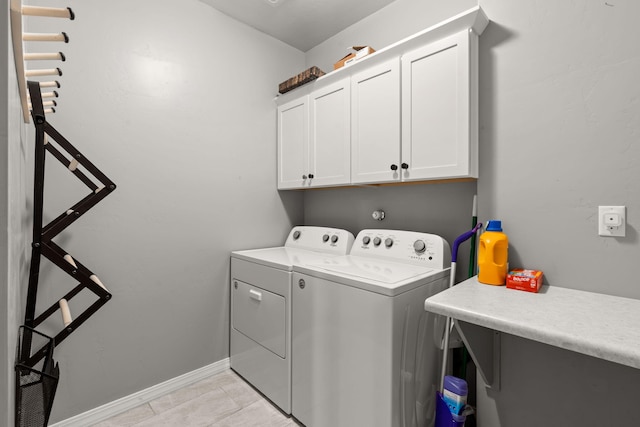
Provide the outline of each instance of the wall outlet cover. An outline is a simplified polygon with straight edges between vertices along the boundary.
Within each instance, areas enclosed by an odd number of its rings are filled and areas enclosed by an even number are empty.
[[[626,206],[598,206],[598,232],[600,236],[615,237],[625,237],[626,231]]]

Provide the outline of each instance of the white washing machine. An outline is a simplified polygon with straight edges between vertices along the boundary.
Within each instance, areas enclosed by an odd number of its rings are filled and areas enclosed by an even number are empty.
[[[231,311],[230,334],[230,367],[260,391],[286,413],[291,414],[291,304],[292,270],[294,265],[347,254],[354,241],[354,236],[345,230],[322,227],[299,226],[292,229],[283,247],[279,247],[231,252]]]
[[[391,427],[426,426],[433,424],[435,401],[441,355],[441,343],[444,321],[440,317],[425,311],[423,305],[426,298],[443,290],[448,286],[451,254],[449,244],[442,238],[432,234],[391,230],[363,230],[358,235],[349,255],[330,258],[294,266],[292,300],[293,313],[292,358],[292,414],[308,427],[368,426]]]

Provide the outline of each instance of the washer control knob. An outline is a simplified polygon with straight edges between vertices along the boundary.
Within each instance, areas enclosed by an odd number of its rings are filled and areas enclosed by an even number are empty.
[[[374,244],[375,246],[379,246],[381,243],[381,239],[379,237],[375,237],[374,240]]]
[[[300,237],[301,233],[299,230],[296,230],[293,234],[293,239],[296,240]]]
[[[392,247],[394,242],[393,243],[393,239],[389,238],[388,238],[386,239],[385,240],[385,246],[388,248]]]
[[[339,238],[338,235],[333,235],[331,238],[331,242],[334,243],[336,243],[337,242]]]
[[[426,249],[426,246],[424,241],[420,240],[416,240],[413,245],[414,249],[417,253],[424,253]]]
[[[369,236],[364,236],[362,241],[364,245],[368,245],[369,244],[371,240]]]
[[[327,242],[329,240],[329,236],[328,234],[324,234],[322,238],[323,242]]]
[[[299,279],[299,282],[298,282],[300,289],[304,289],[306,285],[305,281],[303,280],[305,279]]]

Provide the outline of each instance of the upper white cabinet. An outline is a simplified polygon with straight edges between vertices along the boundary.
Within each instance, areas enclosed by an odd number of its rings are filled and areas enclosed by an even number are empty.
[[[350,80],[347,78],[314,91],[309,96],[310,128],[310,166],[309,171],[312,175],[309,186],[314,187],[350,184],[350,132],[351,128],[350,111]]]
[[[351,133],[351,183],[387,182],[398,181],[400,174],[400,74],[399,59],[395,58],[353,75],[351,79],[352,96],[351,115],[352,120]]]
[[[278,152],[278,189],[302,188],[308,185],[309,155],[308,98],[305,96],[278,106],[277,117],[278,134],[277,138]]]
[[[285,189],[467,178],[478,178],[478,37],[489,22],[482,9],[478,6],[315,80],[278,98],[278,189]]]
[[[465,31],[427,45],[402,56],[402,163],[404,167],[402,174],[402,181],[472,177],[477,177],[477,55],[477,37],[472,31]]]
[[[350,79],[346,78],[320,88],[308,94],[282,104],[277,108],[278,134],[278,189],[293,189],[342,185],[350,183],[350,90]]]

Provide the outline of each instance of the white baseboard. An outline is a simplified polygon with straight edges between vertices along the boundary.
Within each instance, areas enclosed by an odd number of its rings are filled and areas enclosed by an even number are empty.
[[[100,422],[174,391],[229,369],[230,365],[228,358],[222,360],[174,378],[140,391],[116,400],[54,424],[50,427],[84,427]]]

